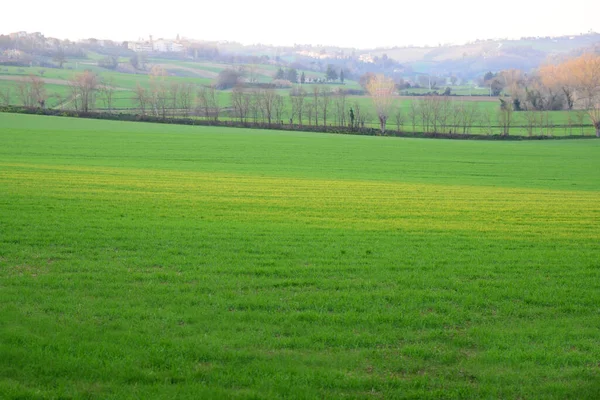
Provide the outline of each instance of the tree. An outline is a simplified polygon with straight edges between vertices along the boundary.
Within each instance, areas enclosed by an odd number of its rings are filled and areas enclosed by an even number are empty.
[[[191,111],[194,98],[194,85],[191,83],[181,83],[180,86],[179,98],[179,102],[177,106],[183,113],[184,117],[188,117]]]
[[[245,123],[246,121],[248,110],[245,103],[245,94],[241,87],[235,86],[231,92],[231,103],[234,110],[234,114],[238,117],[241,123]]]
[[[130,63],[135,70],[139,69],[140,64],[139,61],[138,55],[137,54],[130,57]]]
[[[344,84],[345,76],[344,78],[344,73],[343,68],[340,72],[340,74],[339,78],[341,83]]]
[[[394,115],[397,128],[397,132],[400,133],[401,131],[401,129],[404,123],[404,115],[401,108],[399,106],[396,110],[396,112]]]
[[[298,116],[298,120],[299,126],[302,126],[303,122],[304,100],[305,102],[306,93],[303,88],[296,89],[298,90],[293,90],[290,94],[292,106],[292,114],[291,118],[294,119],[294,116]]]
[[[63,49],[61,48],[59,48],[56,52],[53,57],[53,61],[57,63],[61,69],[62,69],[67,60]]]
[[[285,78],[286,79],[291,82],[293,83],[297,83],[298,79],[298,74],[296,69],[292,68],[291,68],[286,71]]]
[[[140,87],[139,82],[134,90],[135,98],[134,98],[142,115],[146,115],[146,107],[149,101],[148,96],[147,90],[143,87]]]
[[[258,66],[255,64],[250,64],[248,67],[248,77],[250,82],[253,83],[254,83],[258,81]]]
[[[577,92],[578,101],[582,103],[583,109],[587,111],[588,116],[592,122],[596,132],[596,136],[600,138],[600,55],[592,54],[585,54],[567,62],[567,69],[571,72]]]
[[[168,95],[168,87],[165,78],[168,74],[164,68],[155,65],[151,70],[150,75],[150,92],[149,101],[155,116],[165,119],[167,115]]]
[[[415,101],[411,101],[410,104],[409,112],[409,116],[411,123],[413,132],[416,132],[416,127],[418,118],[420,114],[419,111],[418,103]]]
[[[279,67],[279,68],[274,76],[274,79],[277,80],[281,80],[285,78],[285,73],[282,67]]]
[[[303,84],[304,84],[306,80],[306,77],[304,71],[303,71],[301,75],[300,81],[302,85]]]
[[[275,110],[275,104],[276,92],[270,89],[266,89],[261,92],[261,99],[260,103],[261,107],[261,111],[266,119],[269,126],[271,126],[273,114]]]
[[[494,78],[490,81],[486,82],[486,85],[489,86],[490,90],[490,96],[499,96],[504,88],[504,85],[501,79],[497,78]]]
[[[501,104],[500,109],[498,116],[498,121],[502,129],[502,136],[508,136],[510,132],[511,124],[512,126],[512,120],[513,108],[512,103],[506,101],[502,99],[500,99]]]
[[[117,68],[119,63],[118,62],[118,57],[116,56],[108,56],[98,61],[97,64],[100,67],[113,70]]]
[[[539,74],[542,84],[549,91],[561,91],[565,98],[569,110],[572,110],[574,105],[574,97],[575,87],[573,75],[569,69],[569,63],[564,63],[566,64],[556,65],[550,64],[540,67]]]
[[[283,118],[285,107],[284,97],[278,94],[275,94],[275,96],[273,104],[275,114],[275,118],[277,122],[277,124],[283,124]]]
[[[114,80],[112,77],[107,79],[101,79],[99,87],[98,86],[100,96],[103,102],[105,107],[110,114],[112,112],[115,87]]]
[[[321,90],[321,99],[320,103],[322,111],[323,122],[323,126],[327,126],[327,119],[329,106],[331,102],[331,93],[330,89],[326,87],[322,87]]]
[[[363,89],[367,90],[368,85],[371,80],[375,78],[375,74],[374,74],[370,72],[363,74],[359,79],[359,83],[362,88],[363,86]]]
[[[319,106],[320,102],[319,98],[320,88],[319,86],[313,86],[312,89],[313,101],[312,106],[314,107],[315,125],[316,126],[318,126],[319,116],[318,118],[319,112]]]
[[[98,76],[93,72],[89,70],[85,70],[84,72],[75,75],[69,82],[69,84],[76,110],[80,110],[84,112],[87,112],[94,108],[96,100],[96,94],[98,87]]]
[[[179,104],[180,87],[179,83],[175,82],[171,82],[168,89],[169,90],[168,97],[170,104],[171,111],[171,115],[174,119],[175,117],[177,112],[177,108]]]
[[[7,87],[4,91],[0,91],[0,101],[2,105],[6,106],[10,105],[11,101],[11,94],[10,87]]]
[[[241,76],[240,72],[233,69],[225,69],[220,71],[217,78],[216,88],[221,90],[225,89],[229,89],[235,87],[239,83]]]
[[[385,133],[386,124],[390,111],[395,90],[395,84],[393,80],[381,74],[379,74],[370,79],[366,87],[369,94],[374,104],[379,122],[381,133]]]
[[[334,81],[338,79],[338,75],[336,71],[334,66],[332,64],[328,64],[327,66],[327,70],[326,71],[325,76],[328,81]]]
[[[337,125],[341,127],[346,126],[346,91],[340,89],[340,90],[336,91],[334,99],[335,103],[334,105],[337,118]]]
[[[203,112],[205,118],[208,119],[212,116],[212,119],[217,122],[220,114],[220,106],[218,100],[218,95],[215,86],[210,86],[208,87],[201,87],[198,93],[198,98],[199,106]]]
[[[29,75],[26,79],[20,80],[17,85],[18,95],[24,107],[39,107],[44,108],[47,97],[44,80],[34,75]]]
[[[363,116],[361,112],[361,106],[359,102],[355,101],[352,106],[351,109],[352,112],[350,118],[351,118],[352,128],[354,130],[360,128],[364,120]]]

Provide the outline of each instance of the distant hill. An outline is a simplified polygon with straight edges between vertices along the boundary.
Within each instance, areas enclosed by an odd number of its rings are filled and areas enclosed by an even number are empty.
[[[579,54],[585,49],[600,49],[600,33],[591,33],[586,35],[557,37],[529,38],[523,38],[519,40],[493,40],[477,41],[463,45],[431,47],[398,47],[360,52],[362,56],[367,55],[380,58],[386,56],[410,68],[417,73],[442,75],[453,74],[464,77],[473,77],[489,71],[514,68],[528,71],[551,59],[572,54]]]
[[[52,68],[63,58],[87,59],[88,54],[94,54],[109,61],[111,65],[118,66],[115,57],[131,59],[139,52],[153,58],[198,62],[213,62],[230,65],[234,68],[244,64],[256,64],[276,68],[294,68],[300,71],[311,71],[322,76],[331,65],[338,71],[343,71],[346,79],[358,80],[365,73],[383,73],[398,80],[404,79],[416,82],[425,75],[432,75],[444,79],[454,76],[464,81],[480,77],[489,71],[496,72],[506,69],[517,69],[529,71],[550,60],[559,60],[567,56],[576,56],[586,51],[600,52],[600,34],[595,33],[573,36],[524,38],[517,40],[480,40],[462,45],[442,45],[435,47],[400,47],[369,49],[361,49],[302,44],[291,46],[274,46],[261,44],[247,45],[224,41],[206,41],[194,39],[175,39],[138,42],[117,42],[92,38],[76,42],[45,37],[40,33],[15,32],[8,35],[0,35],[0,64],[7,65],[36,66]]]

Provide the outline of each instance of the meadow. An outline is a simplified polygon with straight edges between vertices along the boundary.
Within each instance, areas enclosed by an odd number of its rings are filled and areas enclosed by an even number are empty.
[[[497,142],[409,139],[183,126],[0,114],[0,398],[115,398],[460,398],[595,399],[600,391],[600,140]]]

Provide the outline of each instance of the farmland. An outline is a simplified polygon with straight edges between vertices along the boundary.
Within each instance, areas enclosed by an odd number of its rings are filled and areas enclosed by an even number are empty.
[[[509,142],[442,141],[166,125],[0,114],[0,398],[515,398],[596,398],[600,390],[599,346],[600,305],[600,141]]]
[[[210,120],[216,111],[220,120],[240,120],[240,111],[234,107],[232,90],[216,90],[214,104],[210,107],[201,105],[199,90],[215,84],[219,72],[228,69],[254,70],[257,85],[271,83],[278,67],[271,65],[237,65],[204,61],[198,62],[164,59],[151,59],[146,70],[135,73],[116,72],[97,66],[92,54],[89,59],[79,60],[73,59],[66,63],[64,69],[32,67],[0,67],[0,104],[22,105],[22,97],[19,93],[19,83],[33,76],[43,80],[46,98],[45,107],[66,110],[78,109],[76,98],[68,83],[84,71],[92,72],[100,82],[109,82],[114,91],[110,105],[98,91],[93,96],[88,108],[93,111],[146,114],[157,116],[182,116]],[[468,85],[452,87],[453,96],[415,97],[404,94],[423,95],[432,91],[425,88],[399,90],[394,96],[388,120],[388,130],[393,131],[411,132],[462,133],[496,135],[504,133],[499,112],[501,99],[510,103],[512,98],[481,96],[490,90]],[[349,110],[360,116],[355,124],[369,128],[379,127],[377,114],[371,98],[367,94],[359,95],[354,92],[341,95],[339,91],[362,91],[357,81],[346,80],[344,84],[328,82],[317,84],[293,85],[293,91],[302,90],[306,98],[300,115],[294,107],[290,88],[272,90],[281,100],[281,112],[267,117],[260,90],[250,87],[243,90],[248,97],[245,122],[264,124],[271,120],[287,124],[290,120],[301,125],[349,126]],[[515,112],[510,123],[510,134],[524,136],[575,136],[594,135],[594,130],[591,121],[584,110]],[[415,110],[412,105],[422,105],[424,101],[436,99],[444,113],[434,116],[436,105],[427,105],[428,112]],[[171,89],[183,90],[189,90],[189,100],[183,109],[177,102],[178,94]],[[311,71],[298,71],[306,74],[309,79],[322,78],[322,73]],[[147,105],[142,108],[137,88],[144,90]],[[150,73],[153,66],[166,74],[157,78]],[[473,105],[472,117],[466,127],[466,114]],[[324,103],[326,95],[329,103],[328,110]]]

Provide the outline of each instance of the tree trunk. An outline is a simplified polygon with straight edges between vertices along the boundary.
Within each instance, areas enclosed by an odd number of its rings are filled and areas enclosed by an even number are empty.
[[[596,133],[596,137],[600,138],[600,123],[599,123],[595,125]]]

